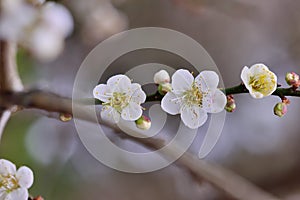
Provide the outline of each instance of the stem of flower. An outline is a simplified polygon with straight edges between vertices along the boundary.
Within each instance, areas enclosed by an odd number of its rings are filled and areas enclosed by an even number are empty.
[[[296,90],[293,88],[292,87],[288,88],[280,88],[278,87],[273,93],[272,95],[280,97],[281,99],[285,97],[285,96],[289,96],[300,97],[300,90]],[[233,95],[238,94],[249,93],[244,84],[241,84],[233,87],[222,89],[221,90],[227,95]],[[87,99],[83,99],[75,100],[79,103],[87,105],[99,104],[103,104],[102,103],[100,100],[89,98],[85,98]],[[162,95],[157,91],[158,92],[148,95],[147,94],[146,102],[159,101],[161,101],[164,96]]]
[[[295,90],[295,89],[291,87],[289,88],[277,88],[272,94],[272,95],[277,96],[281,98],[283,98],[285,96],[289,96],[300,97],[300,90]],[[240,85],[229,88],[224,89],[222,90],[226,95],[235,94],[248,93],[248,91],[244,85],[242,84],[240,84]]]
[[[292,87],[288,88],[280,88],[278,87],[273,93],[272,95],[282,98],[285,96],[289,96],[300,97],[300,90],[296,90],[293,88]],[[233,95],[238,94],[249,93],[244,84],[241,84],[233,87],[222,89],[221,90],[227,95]],[[158,101],[162,100],[163,96],[164,95],[159,94],[159,92],[157,92],[155,93],[147,96],[147,97],[146,101]]]

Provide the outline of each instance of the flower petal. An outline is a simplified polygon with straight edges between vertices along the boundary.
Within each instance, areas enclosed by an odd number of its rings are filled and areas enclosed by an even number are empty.
[[[161,106],[164,111],[172,115],[175,115],[180,113],[181,101],[173,92],[168,92],[163,98],[161,102]]]
[[[265,96],[261,93],[256,91],[253,91],[252,89],[250,90],[249,91],[250,95],[254,98],[259,99],[264,97]]]
[[[117,92],[126,92],[130,90],[131,80],[125,75],[120,74],[118,75],[112,76],[112,77],[108,79],[107,84],[112,90],[112,91]]]
[[[103,102],[107,102],[112,95],[112,91],[111,90],[107,85],[103,84],[100,84],[96,86],[93,90],[93,94],[94,98],[98,99]]]
[[[206,112],[204,110],[197,106],[183,106],[181,110],[181,118],[184,124],[188,127],[192,129],[194,129],[198,128],[203,125],[206,121],[208,117]]]
[[[114,123],[118,123],[120,118],[120,113],[117,112],[113,107],[109,106],[104,106],[102,109],[101,114],[100,114],[102,119],[109,122]]]
[[[5,200],[7,196],[8,193],[3,189],[0,188],[0,200]]]
[[[131,101],[136,102],[138,104],[144,103],[146,99],[146,95],[144,91],[142,89],[140,85],[141,84],[134,83],[132,84],[131,85],[130,93],[131,97]]]
[[[217,89],[210,92],[206,95],[203,98],[203,103],[202,101],[203,108],[206,112],[211,113],[216,113],[221,112],[224,108],[227,102],[227,100],[226,96],[221,90]]]
[[[241,78],[245,86],[248,90],[252,87],[249,86],[250,77],[251,75],[250,69],[246,66],[245,66],[242,71],[241,74]]]
[[[219,77],[217,73],[213,71],[202,71],[195,79],[195,81],[196,85],[201,89],[199,90],[206,92],[213,89],[213,90],[217,88],[219,83]]]
[[[187,70],[181,69],[179,69],[173,74],[172,79],[172,87],[174,92],[178,93],[178,92],[180,93],[190,89],[194,80],[194,78],[192,74]]]
[[[8,193],[5,199],[6,200],[28,200],[28,195],[29,197],[27,189],[23,188],[18,188],[18,189],[11,191],[13,192]]]
[[[20,186],[25,188],[27,189],[31,187],[33,183],[34,178],[33,173],[31,169],[25,166],[23,166],[19,168],[16,174],[16,178],[18,179],[18,182]]]
[[[252,75],[254,75],[264,73],[267,71],[269,71],[269,68],[265,65],[261,63],[257,63],[259,64],[255,64],[251,66],[249,70]]]
[[[142,115],[142,109],[140,105],[134,102],[130,102],[122,111],[121,116],[124,120],[130,121],[134,121],[141,117]]]
[[[16,166],[11,162],[7,160],[3,159],[1,159],[0,162],[0,175],[4,175],[4,176],[9,174],[13,174],[13,176],[16,172]]]

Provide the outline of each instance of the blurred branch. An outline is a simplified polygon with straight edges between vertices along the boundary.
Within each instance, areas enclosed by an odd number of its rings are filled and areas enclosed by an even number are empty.
[[[2,135],[2,134],[6,125],[6,124],[8,121],[11,115],[11,111],[9,110],[4,109],[0,109],[0,140]]]
[[[0,41],[0,91],[12,91],[16,92],[21,91],[23,90],[23,86],[17,70],[16,60],[15,55],[16,57],[16,44],[12,42],[4,41]],[[11,105],[10,107],[3,108],[5,107],[0,106],[0,139],[6,125],[10,117],[12,112],[16,109],[15,105]]]
[[[23,90],[23,86],[17,70],[16,60],[15,55],[16,57],[16,44],[12,42],[4,41],[0,41],[0,90],[3,91],[21,91]]]
[[[257,187],[245,179],[234,173],[215,164],[199,159],[198,157],[186,152],[177,162],[177,164],[187,169],[194,175],[196,180],[201,178],[210,183],[230,197],[234,199],[251,200],[279,200],[279,199]],[[9,92],[1,93],[1,97],[0,105],[5,106],[9,106],[14,104],[26,108],[36,108],[51,112],[67,113],[72,114],[72,100],[67,98],[61,97],[55,94],[42,91],[34,90],[35,91],[21,92]],[[120,137],[132,140],[150,149],[159,149],[166,144],[163,139],[152,138],[145,139],[136,137],[132,137],[126,134],[116,133]],[[165,152],[164,157],[173,157],[176,153],[176,148]],[[93,116],[89,116],[86,112],[80,112],[80,118],[87,120],[92,119]],[[83,111],[85,110],[85,106],[76,103],[75,106]]]

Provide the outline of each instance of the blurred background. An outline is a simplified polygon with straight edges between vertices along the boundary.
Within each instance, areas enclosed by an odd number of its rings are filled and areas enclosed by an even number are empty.
[[[234,86],[240,83],[240,72],[243,67],[262,62],[278,75],[279,81],[285,87],[284,74],[290,71],[300,72],[300,11],[300,1],[290,0],[225,0],[86,0],[58,1],[69,9],[74,19],[74,31],[67,39],[63,51],[55,61],[43,62],[32,57],[28,52],[21,49],[18,53],[18,63],[21,76],[26,88],[37,88],[57,93],[63,96],[71,97],[74,78],[81,63],[88,53],[100,42],[114,34],[129,29],[139,27],[164,27],[179,31],[198,41],[208,52],[217,64],[226,87]],[[2,137],[0,148],[0,157],[13,161],[18,165],[29,165],[35,173],[35,182],[29,193],[33,195],[42,195],[45,199],[56,200],[102,199],[109,200],[166,200],[198,199],[210,200],[226,198],[207,183],[196,184],[189,173],[173,165],[162,170],[147,174],[126,174],[111,169],[101,164],[90,155],[80,141],[72,121],[64,123],[29,111],[23,111],[13,116],[9,122]],[[268,191],[290,200],[300,199],[300,177],[299,172],[300,162],[300,145],[299,119],[300,101],[296,98],[290,98],[291,102],[288,113],[281,119],[273,114],[273,106],[281,100],[276,96],[254,101],[248,94],[235,95],[237,106],[236,112],[227,114],[224,130],[216,146],[206,159],[215,162],[232,170]],[[197,153],[207,126],[199,128],[199,135],[190,149],[191,152]],[[120,70],[111,73],[122,72],[124,66],[132,66],[132,61],[124,59]],[[178,66],[177,60],[171,58],[167,61],[169,66]],[[166,60],[157,57],[157,62]]]

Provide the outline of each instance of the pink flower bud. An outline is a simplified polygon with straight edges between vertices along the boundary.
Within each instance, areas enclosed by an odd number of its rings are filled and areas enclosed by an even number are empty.
[[[274,108],[274,114],[280,117],[284,116],[287,112],[287,104],[283,102],[279,102],[281,103],[277,103]]]
[[[33,199],[34,200],[43,200],[45,199],[41,196],[38,196]]]
[[[147,117],[143,115],[140,117],[140,118],[135,121],[137,128],[144,130],[148,130],[151,126],[151,120]]]
[[[225,107],[225,110],[228,112],[234,112],[236,108],[235,100],[234,99],[232,95],[227,95],[227,103]]]
[[[300,86],[299,75],[294,72],[289,72],[288,74],[287,72],[285,79],[288,85],[290,85],[297,88]]]

